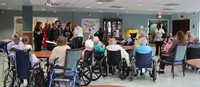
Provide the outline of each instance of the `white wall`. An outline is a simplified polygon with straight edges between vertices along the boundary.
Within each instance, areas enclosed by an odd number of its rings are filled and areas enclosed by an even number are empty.
[[[191,34],[195,36],[196,37],[200,37],[199,33],[200,25],[199,27],[200,23],[200,12],[196,12],[195,14],[191,13],[177,14],[175,14],[171,15],[171,21],[175,20],[179,20],[184,19],[180,17],[182,14],[184,18],[185,19],[190,19],[190,28]],[[173,23],[171,26],[171,30],[173,25]],[[193,26],[194,24],[194,28]]]

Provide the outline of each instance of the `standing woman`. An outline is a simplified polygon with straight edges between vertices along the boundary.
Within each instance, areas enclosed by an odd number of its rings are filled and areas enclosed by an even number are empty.
[[[163,42],[164,38],[163,40],[163,34],[165,34],[165,31],[162,29],[160,24],[158,24],[157,27],[157,29],[155,29],[155,35],[154,39],[156,46],[156,53],[155,51],[156,54],[154,55],[158,55],[161,51],[161,49]]]
[[[34,40],[35,50],[33,51],[41,51],[42,42],[43,38],[42,26],[42,22],[37,22],[35,27],[34,30]]]
[[[71,29],[69,25],[70,25],[70,22],[68,22],[65,27],[63,31],[63,36],[66,37],[66,38],[68,42],[71,37],[72,39],[73,34],[73,30]]]

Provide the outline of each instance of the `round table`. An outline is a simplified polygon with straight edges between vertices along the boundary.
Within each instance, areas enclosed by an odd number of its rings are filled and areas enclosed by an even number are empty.
[[[198,58],[194,58],[196,59],[191,59],[187,61],[187,63],[188,65],[193,67],[196,68],[200,68],[200,59]]]
[[[127,51],[131,51],[135,49],[135,45],[133,46],[123,46],[121,47]]]
[[[51,51],[36,51],[38,52],[33,52],[33,54],[35,54],[37,58],[49,58],[51,54]]]

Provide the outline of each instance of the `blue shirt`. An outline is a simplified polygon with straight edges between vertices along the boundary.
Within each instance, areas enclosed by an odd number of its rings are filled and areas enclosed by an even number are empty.
[[[150,53],[152,50],[150,46],[144,45],[140,45],[136,46],[136,47],[133,53],[133,56],[137,55],[136,54],[136,52],[141,53]],[[153,57],[153,53],[152,51],[152,55]]]

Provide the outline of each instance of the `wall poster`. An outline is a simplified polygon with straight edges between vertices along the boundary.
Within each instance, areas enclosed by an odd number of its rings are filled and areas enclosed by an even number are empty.
[[[83,32],[86,33],[94,34],[97,30],[99,27],[100,23],[99,19],[92,19],[85,18],[81,19],[81,25],[83,29]]]

